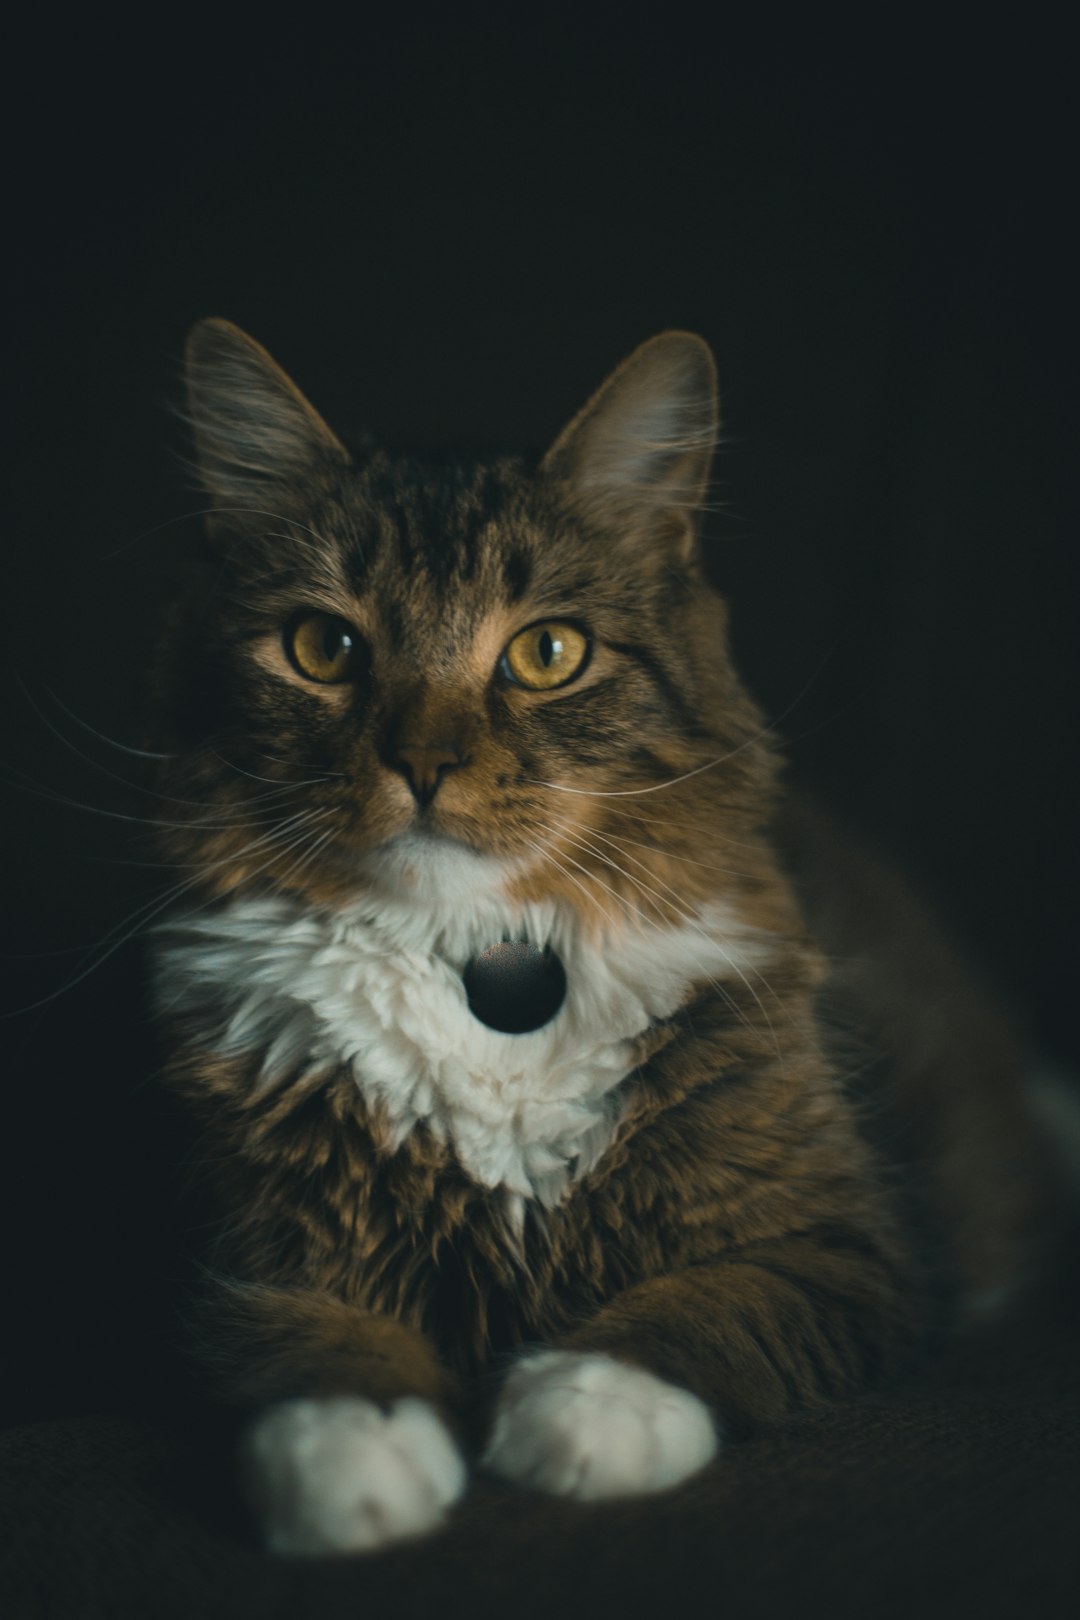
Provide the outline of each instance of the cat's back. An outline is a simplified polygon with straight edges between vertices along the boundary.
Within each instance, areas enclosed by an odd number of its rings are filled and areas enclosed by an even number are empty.
[[[816,801],[797,796],[785,807],[777,826],[778,843],[810,927],[830,965],[820,993],[821,1017],[864,1129],[902,1186],[920,1232],[926,1267],[969,1315],[994,1308],[1038,1279],[1048,1262],[1052,1233],[1060,1228],[1061,1176],[1037,1111],[1032,1084],[1034,1065],[1011,1007],[979,977],[915,888]]]

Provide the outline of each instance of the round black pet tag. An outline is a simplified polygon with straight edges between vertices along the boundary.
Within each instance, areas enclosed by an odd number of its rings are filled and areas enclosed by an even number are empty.
[[[497,1031],[514,1034],[531,1032],[547,1024],[561,1008],[566,994],[566,973],[558,956],[548,947],[542,948],[526,941],[504,940],[479,953],[465,965],[463,980],[470,1010],[479,1020]]]

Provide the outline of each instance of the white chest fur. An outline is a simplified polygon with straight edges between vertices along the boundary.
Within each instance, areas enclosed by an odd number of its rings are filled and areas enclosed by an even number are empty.
[[[483,1186],[505,1189],[519,1214],[526,1198],[554,1208],[571,1180],[593,1166],[610,1143],[619,1122],[616,1088],[632,1067],[635,1038],[677,1008],[691,983],[743,976],[760,957],[760,941],[720,907],[679,928],[627,927],[598,940],[587,937],[574,915],[537,905],[509,914],[505,900],[484,895],[454,904],[367,898],[339,911],[312,910],[284,898],[236,899],[215,912],[174,920],[159,948],[159,1000],[204,1020],[206,1045],[218,1053],[261,1052],[259,1087],[269,1089],[314,1066],[348,1065],[364,1098],[388,1120],[394,1141],[400,1142],[420,1120],[451,1146],[463,1168]],[[506,1034],[490,1029],[470,1013],[460,972],[471,957],[504,936],[523,937],[556,950],[567,972],[566,1002],[549,1024],[528,1034]]]

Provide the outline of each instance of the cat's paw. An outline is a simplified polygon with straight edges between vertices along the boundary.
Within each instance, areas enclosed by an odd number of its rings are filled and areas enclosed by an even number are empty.
[[[364,1552],[435,1529],[465,1488],[466,1469],[453,1440],[431,1404],[416,1398],[401,1399],[387,1412],[367,1400],[351,1397],[296,1399],[269,1408],[259,1416],[246,1437],[243,1459],[249,1498],[269,1549],[279,1554],[315,1556]]]
[[[523,1485],[584,1500],[651,1493],[673,1486],[705,1466],[718,1451],[718,1433],[710,1412],[696,1396],[653,1375],[600,1354],[546,1351],[521,1361],[508,1376],[500,1394],[484,1462],[492,1471]]]

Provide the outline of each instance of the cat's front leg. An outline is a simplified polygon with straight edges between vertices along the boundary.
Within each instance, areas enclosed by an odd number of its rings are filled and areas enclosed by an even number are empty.
[[[313,1290],[233,1284],[220,1288],[204,1310],[202,1329],[219,1388],[229,1399],[257,1407],[242,1436],[241,1459],[244,1491],[266,1545],[276,1553],[312,1556],[365,1552],[437,1528],[466,1486],[466,1468],[448,1420],[451,1389],[432,1349],[420,1335],[392,1319],[359,1310],[330,1295]]]
[[[521,1359],[506,1379],[498,1398],[484,1461],[493,1471],[524,1485],[582,1499],[649,1493],[673,1486],[708,1464],[726,1440],[745,1435],[793,1410],[854,1392],[890,1361],[905,1336],[900,1275],[890,1258],[860,1241],[799,1239],[755,1247],[753,1254],[646,1280],[620,1294],[553,1348]]]

